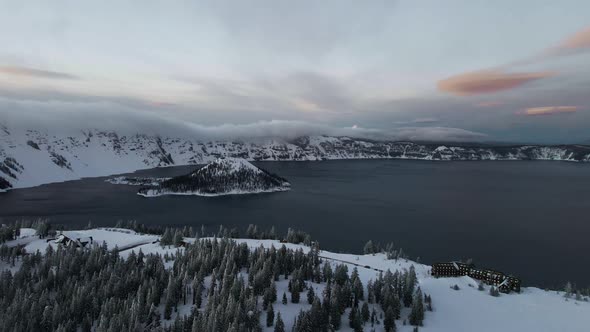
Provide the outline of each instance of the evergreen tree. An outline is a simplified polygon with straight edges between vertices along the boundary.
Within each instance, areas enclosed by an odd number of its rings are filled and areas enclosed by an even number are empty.
[[[285,305],[287,305],[288,302],[287,297],[285,293],[283,293],[282,299],[282,303]]]
[[[314,300],[315,296],[314,288],[311,285],[307,293],[307,300],[309,304],[312,304]]]
[[[363,330],[363,324],[361,314],[358,309],[358,307],[355,307],[351,309],[351,314],[349,317],[350,323],[350,327],[356,332],[362,332]]]
[[[341,264],[337,266],[335,271],[334,276],[335,281],[338,285],[343,286],[345,282],[349,279],[348,272],[348,268],[345,264]]]
[[[573,289],[571,282],[568,281],[565,286],[564,289],[564,297],[566,298],[570,298],[572,297],[572,293]]]
[[[270,304],[267,311],[266,326],[269,327],[273,326],[275,313],[274,315],[274,309],[272,304]]]
[[[183,235],[181,231],[177,229],[174,234],[173,241],[174,246],[177,247],[181,246],[184,239]]]
[[[397,259],[398,257],[398,253],[396,249],[395,251],[395,247],[393,243],[389,243],[386,247],[386,253],[387,259]]]
[[[375,252],[375,248],[373,243],[370,239],[364,246],[363,251],[364,254],[374,254]]]
[[[368,306],[367,302],[364,302],[361,309],[361,314],[363,321],[363,322],[367,322],[369,320],[370,316],[369,306]]]
[[[176,301],[175,283],[172,276],[170,276],[167,289],[165,305],[164,316],[165,319],[169,319],[171,318],[172,308],[176,303]]]
[[[432,304],[432,300],[430,295],[426,295],[426,293],[424,297],[424,302],[428,311],[433,311]]]
[[[283,320],[282,320],[280,312],[277,315],[274,331],[275,332],[285,332],[285,328]]]
[[[308,234],[306,234],[304,238],[304,242],[303,240],[304,245],[309,246],[311,246],[312,242],[312,239],[310,235]]]
[[[269,293],[270,299],[270,303],[275,303],[277,300],[277,291],[275,282],[273,281],[271,284],[270,290]]]
[[[172,245],[173,240],[173,236],[170,229],[168,228],[166,228],[163,234],[160,239],[160,245],[164,246],[171,245]]]
[[[412,265],[409,270],[409,273],[406,274],[403,289],[403,300],[404,306],[409,307],[411,306],[414,295],[414,290],[417,279],[414,266]]]
[[[34,227],[39,238],[45,238],[49,234],[50,226],[46,221],[40,220],[35,223]]]
[[[290,291],[291,291],[291,302],[294,303],[299,303],[300,301],[300,289],[299,282],[298,280],[294,280],[296,281],[292,283]]]
[[[342,311],[341,311],[337,293],[339,289],[335,287],[336,290],[335,295],[333,295],[331,299],[329,316],[330,324],[334,330],[338,330],[340,328],[341,324],[341,319]]]
[[[258,234],[257,228],[258,227],[252,224],[249,224],[248,228],[247,229],[246,234],[247,238],[253,239],[257,238],[257,232]]]
[[[312,306],[309,312],[312,328],[313,331],[319,331],[323,330],[327,322],[325,321],[324,316],[324,311],[321,305],[319,298],[315,297],[314,301],[312,302]]]
[[[353,323],[354,325],[355,316],[357,313],[356,308],[352,307],[349,313],[348,320],[349,318],[349,325],[351,328],[355,328],[354,327]]]
[[[389,307],[385,313],[383,324],[386,332],[394,332],[397,330],[395,322],[396,317],[393,308]]]
[[[309,312],[306,312],[302,310],[297,317],[294,326],[293,330],[296,331],[302,331],[300,332],[309,331],[313,331],[313,328],[311,318]]]
[[[332,281],[331,280],[333,276],[333,272],[330,264],[324,264],[322,273],[323,279],[326,282]]]
[[[409,317],[409,321],[411,325],[421,326],[424,319],[424,315],[423,296],[420,288],[418,287],[414,296],[412,304],[412,308]]]

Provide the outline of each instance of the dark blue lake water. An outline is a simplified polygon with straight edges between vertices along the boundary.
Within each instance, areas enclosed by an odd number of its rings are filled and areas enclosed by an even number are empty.
[[[0,217],[7,221],[24,218],[46,217],[56,224],[86,225],[90,219],[95,225],[113,225],[118,220],[133,220],[150,225],[191,225],[197,228],[204,224],[212,229],[221,224],[228,227],[245,227],[252,223],[265,228],[274,225],[280,232],[290,227],[309,232],[326,250],[359,252],[368,239],[384,243],[393,242],[413,257],[418,257],[425,263],[472,257],[476,265],[496,269],[519,276],[528,285],[557,287],[569,280],[583,286],[590,286],[590,165],[560,162],[524,161],[502,162],[439,162],[392,160],[352,160],[316,162],[266,162],[257,164],[289,180],[293,186],[291,192],[222,197],[172,196],[146,198],[135,195],[137,187],[108,184],[100,177],[11,191],[0,195]],[[195,166],[157,169],[135,172],[134,176],[169,176],[187,173]]]

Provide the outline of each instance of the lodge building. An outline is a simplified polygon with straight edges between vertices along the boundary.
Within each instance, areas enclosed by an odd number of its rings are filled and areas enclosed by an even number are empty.
[[[446,262],[444,263],[436,263],[432,265],[431,274],[436,277],[449,277],[468,276],[474,279],[480,280],[489,285],[497,287],[499,291],[506,293],[511,291],[520,292],[520,287],[521,281],[517,278],[503,274],[502,272],[485,269],[477,269],[473,264],[469,264],[458,262]]]
[[[92,236],[88,237],[78,238],[74,239],[70,238],[63,234],[59,234],[55,240],[53,241],[57,244],[59,244],[68,247],[72,247],[83,248],[93,243],[93,239]]]

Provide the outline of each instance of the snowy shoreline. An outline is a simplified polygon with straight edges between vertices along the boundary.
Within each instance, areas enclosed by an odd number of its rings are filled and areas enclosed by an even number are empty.
[[[99,173],[95,175],[88,175],[63,179],[45,179],[41,182],[34,184],[19,185],[19,183],[10,188],[0,189],[0,194],[19,189],[27,189],[39,187],[45,185],[63,183],[88,179],[105,178],[105,182],[117,185],[135,185],[122,182],[118,182],[112,177],[122,178],[129,177],[127,175],[140,171],[145,171],[155,169],[162,169],[174,167],[197,166],[204,164],[177,164],[152,167],[143,167],[125,170],[112,173]],[[560,162],[584,164],[590,163],[590,161],[582,161],[567,159],[536,159],[532,160],[520,159],[497,159],[475,160],[468,159],[456,160],[429,159],[423,158],[401,157],[386,157],[372,158],[366,157],[364,158],[319,159],[311,160],[250,160],[253,162],[270,162],[274,163],[285,162],[331,162],[357,160],[403,160],[412,161],[437,162],[472,162],[476,161],[485,162],[534,162],[538,161],[543,162]]]
[[[136,194],[143,197],[150,198],[164,196],[190,196],[213,197],[233,195],[241,195],[258,194],[289,191],[292,188],[288,187],[283,188],[276,188],[267,190],[247,191],[243,191],[233,190],[228,192],[211,194],[212,193],[190,192],[171,192],[151,193],[156,190],[151,189],[144,193],[139,192]]]
[[[137,177],[119,176],[112,178],[108,178],[105,182],[116,185],[120,185],[139,186],[149,185],[154,186],[159,184],[164,181],[171,179],[169,178],[163,178],[141,177]]]

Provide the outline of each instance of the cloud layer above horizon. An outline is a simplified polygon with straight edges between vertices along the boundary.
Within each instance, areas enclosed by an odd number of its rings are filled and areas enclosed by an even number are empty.
[[[0,15],[0,29],[11,32],[0,36],[0,122],[36,125],[44,122],[74,128],[90,123],[146,130],[184,128],[189,134],[215,137],[262,136],[290,136],[306,133],[354,135],[370,138],[433,140],[481,140],[556,143],[589,141],[590,105],[590,25],[590,2],[579,0],[539,3],[535,0],[489,2],[458,0],[422,3],[406,0],[361,2],[350,0],[305,1],[297,2],[262,0],[247,2],[201,0],[172,2],[142,1],[80,3],[58,0],[33,4],[14,1],[6,2]]]
[[[356,125],[348,127],[341,127],[325,124],[294,120],[275,120],[236,124],[204,125],[162,117],[157,112],[147,113],[111,103],[91,103],[75,104],[59,102],[27,102],[9,102],[0,98],[0,105],[11,104],[8,108],[6,120],[0,120],[0,125],[6,126],[10,130],[22,131],[32,129],[52,133],[69,134],[89,129],[113,131],[123,135],[146,134],[162,135],[172,137],[191,137],[203,140],[250,140],[274,138],[291,140],[298,137],[323,135],[330,136],[342,136],[378,140],[445,141],[449,142],[466,141],[482,141],[488,138],[486,134],[455,128],[434,126],[418,127],[404,126],[389,130],[360,127]]]

